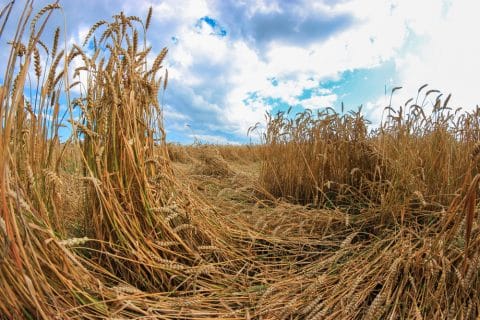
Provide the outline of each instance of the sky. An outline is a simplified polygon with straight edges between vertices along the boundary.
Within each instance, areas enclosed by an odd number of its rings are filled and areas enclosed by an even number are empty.
[[[451,106],[471,110],[480,102],[480,42],[476,37],[476,32],[480,0],[317,0],[273,0],[269,1],[231,0],[65,0],[60,2],[64,12],[51,18],[62,26],[66,20],[68,42],[81,43],[92,24],[101,19],[107,19],[120,11],[145,18],[149,7],[153,7],[152,23],[147,38],[153,50],[152,57],[164,47],[169,49],[165,65],[169,72],[168,88],[161,99],[164,107],[164,118],[168,141],[183,143],[198,141],[206,143],[235,144],[257,141],[257,137],[247,135],[248,128],[259,122],[264,124],[266,112],[274,112],[292,107],[297,111],[307,108],[315,110],[330,107],[340,111],[342,102],[347,110],[355,110],[361,105],[367,118],[376,124],[380,121],[383,109],[388,104],[392,87],[403,86],[393,97],[393,105],[398,106],[417,94],[417,89],[424,84],[445,94],[452,93]],[[40,8],[48,2],[36,1],[36,7]],[[18,7],[22,7],[22,1],[18,0]]]

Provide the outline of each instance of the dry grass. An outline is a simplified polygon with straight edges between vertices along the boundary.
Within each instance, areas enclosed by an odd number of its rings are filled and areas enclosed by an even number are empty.
[[[309,304],[305,311],[295,314],[313,319],[338,318],[454,318],[469,319],[477,314],[479,286],[476,257],[479,253],[471,243],[479,241],[478,228],[477,203],[478,167],[477,148],[479,139],[478,108],[471,112],[452,112],[447,103],[437,98],[431,114],[426,116],[423,105],[404,106],[398,110],[387,108],[389,116],[376,131],[367,132],[368,122],[358,113],[343,115],[327,110],[314,115],[309,111],[292,117],[282,113],[270,117],[265,139],[261,182],[264,188],[277,197],[319,208],[328,208],[331,216],[327,220],[330,228],[338,219],[345,224],[332,230],[320,230],[315,234],[332,238],[340,232],[346,232],[344,242],[326,258],[309,264],[308,269],[325,277],[317,290],[323,295]],[[291,286],[291,295],[300,298],[303,294]],[[418,100],[426,101],[419,90]],[[304,216],[304,221],[295,223],[309,225]],[[424,97],[435,92],[429,90]],[[469,269],[471,277],[465,279]],[[274,228],[267,223],[267,230]],[[305,296],[304,304],[310,299]]]
[[[192,156],[191,156],[186,147],[178,144],[170,143],[166,145],[168,146],[167,147],[169,158],[172,162],[180,163],[185,164],[189,164],[193,162]]]
[[[479,288],[480,240],[477,199],[480,177],[478,173],[479,109],[470,113],[452,112],[445,101],[437,100],[433,113],[426,116],[421,104],[386,110],[389,115],[378,131],[368,132],[368,123],[359,112],[340,116],[330,110],[314,115],[310,111],[296,116],[283,114],[270,117],[263,146],[167,146],[157,94],[167,86],[167,77],[162,64],[168,50],[164,49],[150,66],[146,60],[146,34],[152,13],[144,20],[121,13],[94,25],[84,43],[94,42],[94,53],[78,46],[62,47],[62,29],[49,36],[41,35],[45,25],[59,7],[54,3],[33,16],[29,1],[18,21],[18,33],[13,37],[0,91],[0,292],[0,319],[134,319],[214,319],[477,319],[480,313]],[[59,129],[67,120],[76,132],[68,141],[60,143]],[[77,98],[69,90],[81,73],[87,77]],[[12,3],[0,10],[0,25],[9,18]],[[81,66],[69,74],[72,59],[79,59]],[[70,109],[63,115],[59,103],[65,99]],[[436,94],[431,90],[416,99]]]
[[[367,133],[368,121],[359,113],[341,115],[331,110],[319,111],[317,115],[309,111],[294,116],[282,113],[270,117],[265,139],[266,146],[263,150],[264,165],[262,170],[261,179],[263,186],[276,196],[306,204],[339,206],[372,205],[389,207],[397,204],[405,205],[420,195],[429,203],[447,206],[462,187],[467,174],[475,175],[478,171],[478,163],[472,155],[478,138],[479,129],[477,120],[480,109],[455,116],[447,106],[440,106],[442,101],[438,100],[435,109],[431,115],[425,116],[423,109],[417,105],[411,106],[408,114],[401,113],[407,106],[389,116],[379,129]]]
[[[196,174],[210,176],[224,177],[228,177],[232,175],[233,171],[230,166],[225,159],[220,153],[217,148],[206,146],[201,146],[189,152],[194,154],[195,163],[192,171]]]

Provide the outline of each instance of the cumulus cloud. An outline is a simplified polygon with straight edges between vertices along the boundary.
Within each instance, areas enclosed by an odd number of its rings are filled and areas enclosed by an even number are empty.
[[[267,49],[272,43],[280,43],[297,46],[304,46],[316,41],[321,41],[352,25],[354,21],[352,15],[347,12],[338,12],[334,10],[327,4],[320,6],[314,4],[310,1],[217,1],[214,6],[217,13],[229,26],[233,36],[250,42],[260,53]]]
[[[219,135],[197,134],[199,135],[193,134],[189,134],[188,136],[196,141],[200,143],[204,143],[215,144],[223,145],[227,144],[232,145],[239,145],[238,141],[234,141],[230,140],[223,136]]]
[[[422,42],[418,44],[418,48],[412,52],[407,52],[397,59],[399,76],[406,92],[414,92],[414,86],[419,86],[425,83],[429,83],[431,88],[439,89],[446,94],[452,93],[451,105],[468,109],[475,107],[480,101],[478,90],[480,83],[478,76],[480,72],[480,43],[472,38],[476,25],[476,15],[480,8],[480,3],[476,1],[465,1],[448,1],[445,8],[439,8],[434,12],[430,22],[423,26],[417,26],[417,31],[423,35]]]
[[[220,112],[211,115],[210,125],[234,133],[241,139],[252,124],[263,120],[265,112],[273,109],[272,100],[287,105],[298,105],[308,108],[332,107],[339,102],[336,93],[323,94],[315,93],[310,97],[301,99],[303,91],[315,88],[320,89],[321,80],[340,78],[342,72],[359,68],[373,68],[395,56],[407,39],[408,29],[405,18],[389,4],[373,0],[370,7],[364,1],[322,2],[313,3],[306,1],[282,2],[232,1],[213,2],[209,12],[202,12],[212,20],[205,27],[205,32],[186,28],[175,37],[179,39],[172,52],[172,64],[175,76],[183,77],[179,81],[190,87],[193,95],[201,96]],[[222,37],[213,29],[222,25]],[[390,25],[390,29],[385,33],[385,25]],[[256,99],[250,98],[253,93]]]
[[[337,100],[337,95],[333,94],[329,94],[327,95],[317,95],[301,101],[301,105],[309,109],[330,108],[334,107],[334,104]]]
[[[81,41],[89,26],[99,19],[106,19],[122,9],[128,15],[145,16],[149,6],[153,5],[154,13],[148,39],[153,48],[152,58],[165,46],[170,47],[166,62],[170,77],[169,86],[163,100],[167,135],[183,141],[192,141],[192,129],[197,135],[223,137],[229,141],[245,142],[247,129],[257,122],[263,121],[265,112],[279,106],[295,106],[307,108],[335,107],[340,105],[347,92],[351,92],[349,99],[358,99],[358,105],[364,104],[364,111],[374,120],[378,120],[387,99],[384,95],[373,96],[367,92],[377,88],[368,88],[368,71],[381,70],[385,75],[376,75],[376,86],[405,86],[395,97],[395,103],[400,104],[416,93],[417,88],[424,83],[453,94],[452,103],[464,106],[474,106],[478,101],[477,88],[479,84],[476,76],[480,70],[479,54],[480,46],[472,37],[479,5],[477,0],[402,0],[282,1],[184,0],[94,1],[64,1],[70,40]],[[328,81],[335,81],[336,87],[324,87]],[[350,87],[353,83],[362,84],[359,88]],[[388,64],[395,66],[392,70],[383,67]],[[351,74],[361,78],[352,81]]]

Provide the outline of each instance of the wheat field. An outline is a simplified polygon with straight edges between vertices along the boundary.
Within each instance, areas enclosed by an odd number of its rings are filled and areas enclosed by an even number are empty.
[[[92,26],[83,44],[68,46],[62,40],[62,27],[51,34],[43,34],[51,16],[61,9],[56,2],[34,13],[28,1],[20,17],[11,17],[13,1],[0,9],[0,38],[9,55],[0,87],[0,319],[465,319],[480,318],[480,235],[477,198],[480,179],[480,109],[466,111],[450,109],[449,98],[437,98],[432,112],[426,112],[422,100],[438,92],[422,86],[411,101],[398,108],[388,106],[385,120],[376,128],[360,112],[340,113],[330,109],[314,112],[269,114],[260,144],[239,146],[197,144],[189,146],[167,143],[158,94],[168,88],[168,74],[163,65],[168,49],[162,50],[151,64],[146,60],[151,49],[146,46],[152,9],[142,18],[121,13]],[[9,19],[18,19],[16,35],[7,35],[1,26]],[[58,131],[68,126],[73,133],[65,140]],[[93,38],[93,53],[84,47]]]

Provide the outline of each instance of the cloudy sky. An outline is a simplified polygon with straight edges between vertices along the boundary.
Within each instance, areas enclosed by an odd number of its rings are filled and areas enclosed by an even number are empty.
[[[333,107],[339,111],[342,101],[347,109],[355,109],[361,104],[368,118],[375,122],[388,102],[390,89],[396,86],[404,86],[394,97],[394,104],[400,105],[416,93],[418,88],[427,82],[431,88],[453,94],[451,105],[471,109],[480,101],[480,42],[476,37],[480,0],[320,0],[316,1],[298,0],[255,1],[251,0],[92,0],[73,1],[61,1],[65,14],[69,39],[81,43],[91,24],[101,19],[107,19],[122,10],[128,15],[145,16],[149,7],[153,5],[153,18],[148,37],[154,51],[158,52],[165,46],[170,49],[166,65],[169,71],[169,85],[164,97],[165,119],[168,140],[189,143],[196,138],[204,142],[219,143],[248,143],[247,129],[258,121],[262,122],[267,111],[277,111],[292,106],[296,109]],[[44,5],[46,1],[37,1],[37,7]],[[63,25],[63,17],[56,17]]]

